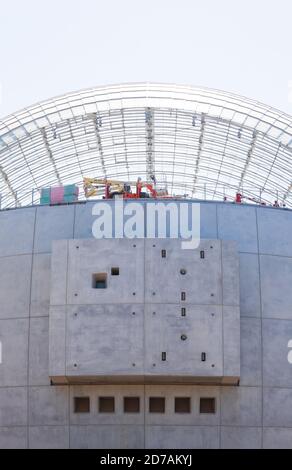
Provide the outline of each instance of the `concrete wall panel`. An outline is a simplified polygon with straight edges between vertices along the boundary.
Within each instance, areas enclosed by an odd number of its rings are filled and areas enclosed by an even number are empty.
[[[27,389],[24,387],[8,387],[4,388],[0,388],[0,427],[6,427],[23,426],[27,425]]]
[[[23,386],[27,385],[28,352],[28,332],[29,328],[28,319],[16,319],[12,320],[0,320],[0,340],[2,344],[2,362],[0,365],[0,387],[19,386]]]
[[[288,347],[288,343],[292,338],[292,321],[287,321],[267,320],[267,319],[263,321],[263,374],[264,386],[285,387],[292,387],[292,365],[288,361],[288,353],[292,350]]]
[[[292,319],[292,291],[291,287],[292,283],[292,258],[286,258],[282,257],[261,255],[260,258],[261,282],[262,302],[262,313],[264,318]]]
[[[69,392],[68,387],[64,386],[47,387],[43,386],[44,387],[31,387],[29,390],[29,424],[33,426],[60,425],[68,425],[69,403]]]
[[[263,429],[263,449],[292,449],[292,428],[283,428],[277,427],[275,428],[269,427]]]
[[[49,320],[48,316],[43,318],[32,318],[30,322],[30,332],[29,355],[29,384],[34,386],[39,385],[50,385],[49,372]]]
[[[240,306],[241,316],[256,317],[260,317],[261,315],[260,283],[259,264],[259,260],[258,255],[255,254],[241,253],[239,267],[240,265]]]
[[[238,247],[240,252],[257,253],[258,251],[257,236],[256,211],[255,207],[242,206],[238,205],[222,204],[217,206],[218,226],[218,233],[219,239],[238,241]]]
[[[30,316],[48,316],[49,314],[50,297],[51,271],[51,254],[41,254],[39,255],[34,255],[33,260],[32,280],[31,295],[31,305]]]
[[[29,426],[29,449],[69,449],[69,426]]]
[[[262,408],[261,399],[261,388],[253,387],[245,387],[242,386],[238,387],[226,387],[221,389],[221,425],[242,426],[261,426],[261,412]]]
[[[66,206],[56,206],[52,207],[46,206],[37,207],[34,249],[34,253],[50,253],[52,248],[52,240],[69,239],[73,239],[74,216],[75,210],[75,205],[68,205]]]
[[[259,238],[259,249],[260,253],[282,256],[292,256],[292,240],[291,236],[292,228],[292,216],[291,211],[285,211],[274,209],[269,209],[263,210],[257,209],[258,230]]]
[[[30,255],[17,256],[0,258],[0,318],[21,318],[29,316],[30,302],[31,270],[32,258],[31,254]]]
[[[270,427],[292,427],[292,409],[291,405],[292,395],[292,388],[264,388],[263,393],[263,425]]]
[[[226,426],[221,427],[221,449],[261,449],[262,445],[262,427],[242,427]]]
[[[145,433],[146,443],[145,448],[148,449],[219,449],[219,427],[214,426],[210,427],[202,426],[161,426],[147,426]]]
[[[140,449],[144,447],[144,426],[138,426],[118,425],[112,426],[101,425],[99,426],[70,426],[70,447],[73,449]]]
[[[0,449],[27,449],[27,427],[0,427]]]
[[[242,318],[240,330],[241,338],[241,360],[240,364],[241,368],[240,377],[240,385],[245,386],[261,386],[262,378],[262,357],[261,334],[261,324],[260,319],[254,318]]]
[[[0,212],[0,256],[7,256],[28,254],[32,253],[33,249],[34,226],[35,222],[35,216],[36,208],[25,208],[27,209],[3,211]]]

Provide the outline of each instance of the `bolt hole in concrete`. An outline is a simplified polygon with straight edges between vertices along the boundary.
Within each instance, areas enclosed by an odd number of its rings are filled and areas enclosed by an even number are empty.
[[[181,275],[186,275],[187,272],[186,269],[181,269],[180,272]]]
[[[99,413],[114,413],[115,411],[115,401],[114,397],[99,397]]]
[[[105,273],[94,273],[92,277],[92,287],[95,289],[103,289],[107,288],[107,274]]]
[[[186,341],[187,339],[187,335],[183,334],[182,336],[181,334],[181,339],[182,341]]]
[[[200,398],[200,413],[203,414],[215,414],[216,408],[216,402],[215,398]]]

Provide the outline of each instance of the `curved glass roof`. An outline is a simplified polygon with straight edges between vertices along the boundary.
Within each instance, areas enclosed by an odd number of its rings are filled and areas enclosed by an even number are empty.
[[[275,199],[292,207],[292,117],[269,106],[229,93],[210,89],[177,85],[138,83],[98,87],[68,94],[37,104],[0,120],[0,178],[1,208],[32,204],[38,200],[38,190],[43,187],[74,183],[82,185],[83,177],[94,177],[128,181],[136,180],[139,176],[144,180],[149,180],[151,175],[155,175],[157,183],[167,181],[169,193],[177,195],[186,195],[191,198],[221,200],[224,196],[233,200],[238,190],[248,198],[273,203]]]

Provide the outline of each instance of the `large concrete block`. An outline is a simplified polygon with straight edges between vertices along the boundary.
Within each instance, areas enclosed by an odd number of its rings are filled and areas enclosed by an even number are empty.
[[[168,385],[167,387],[162,385],[147,385],[145,388],[145,424],[153,426],[216,426],[220,424],[220,388],[215,386],[203,386],[181,385]],[[151,413],[149,409],[149,401],[151,397],[160,397],[165,398],[165,413]],[[215,413],[200,413],[200,398],[215,398]],[[190,413],[183,413],[175,412],[175,398],[190,398]]]
[[[271,320],[265,319],[263,322],[263,378],[264,386],[287,387],[292,387],[292,365],[288,361],[288,354],[291,350],[291,348],[288,349],[288,344],[292,339],[292,321],[280,320]]]
[[[70,425],[144,425],[144,385],[100,385],[96,386],[90,385],[88,386],[70,386]],[[90,413],[75,413],[74,400],[77,397],[88,397],[90,400]],[[99,412],[99,397],[114,397],[114,413],[105,413]],[[138,397],[139,401],[140,409],[138,413],[129,413],[124,411],[124,397]]]
[[[257,254],[241,253],[239,267],[240,265],[240,306],[241,316],[256,317],[260,317],[261,315],[260,287],[259,259]]]
[[[144,301],[144,240],[137,240],[133,241],[126,239],[115,240],[110,238],[109,240],[83,240],[69,241],[69,249],[67,295],[67,302],[70,304],[80,305],[84,304],[127,303],[140,303]],[[93,287],[93,276],[96,274],[106,274],[107,288],[97,289]],[[119,275],[112,275],[112,268],[119,268]]]
[[[230,240],[238,241],[238,247],[240,252],[258,253],[257,238],[256,211],[256,207],[250,207],[237,205],[223,204],[218,206],[217,210],[218,218],[218,233],[219,239]]]
[[[223,304],[226,306],[238,306],[239,302],[239,260],[237,246],[236,242],[227,241],[223,240],[221,245],[222,247],[222,271],[223,293]]]
[[[65,350],[66,346],[66,307],[65,306],[61,307],[51,307],[50,311],[49,324],[49,373],[50,377],[55,377],[59,376],[59,383],[66,383],[65,374],[66,376],[66,354]],[[57,382],[56,378],[53,382]]]
[[[30,298],[31,274],[32,255],[24,255],[22,256],[17,256],[0,258],[0,318],[20,318],[29,316]]]
[[[240,372],[240,312],[239,307],[231,306],[223,306],[223,383],[228,384],[236,384],[239,382]]]
[[[195,250],[181,250],[181,240],[166,239],[160,240],[150,240],[145,240],[145,271],[147,275],[145,279],[145,301],[152,303],[181,303],[181,298],[182,292],[186,292],[186,302],[201,305],[205,304],[210,305],[217,305],[222,304],[222,282],[221,259],[221,245],[220,241],[214,240],[210,241],[202,240],[199,248]],[[201,259],[200,252],[205,251],[205,258]],[[166,258],[162,257],[162,250],[166,250]],[[181,273],[181,268],[187,272],[183,276]]]
[[[0,388],[0,427],[23,426],[27,425],[27,389],[24,387],[7,387],[5,388]]]
[[[50,292],[51,266],[51,254],[40,254],[38,255],[34,255],[33,260],[32,280],[31,295],[31,305],[30,316],[49,316]]]
[[[50,294],[50,305],[52,306],[65,305],[67,301],[67,281],[68,259],[68,240],[58,240],[52,242],[52,249],[51,266],[50,285],[51,289]]]
[[[78,376],[96,377],[101,379],[110,375],[117,376],[143,376],[144,370],[144,361],[143,338],[144,315],[143,306],[139,305],[122,304],[116,305],[77,306],[67,308],[66,339],[66,374],[73,377]]]
[[[51,387],[42,386],[44,387],[31,387],[29,390],[29,424],[33,426],[60,425],[68,425],[69,405],[69,388],[65,386]]]
[[[292,409],[291,405],[292,399],[292,388],[263,388],[263,425],[269,427],[292,427]]]
[[[261,332],[261,323],[260,319],[254,318],[242,318],[241,321],[240,333],[241,337],[241,352],[240,365],[241,369],[240,376],[240,386],[260,386],[262,381],[262,355]]]
[[[35,222],[35,208],[24,208],[22,209],[3,211],[0,212],[0,257],[5,256],[28,254],[32,253],[33,249],[34,228]]]
[[[145,430],[145,448],[148,449],[218,449],[220,444],[219,439],[219,427],[215,426],[163,426],[147,426]]]
[[[19,386],[23,386],[27,385],[28,350],[28,319],[15,319],[11,320],[0,320],[0,341],[2,344],[2,361],[0,364],[0,387]]]
[[[30,332],[29,355],[29,385],[50,385],[49,372],[49,320],[48,316],[43,318],[32,318],[30,321]]]
[[[291,237],[292,227],[292,215],[291,211],[275,209],[257,209],[259,244],[259,249],[260,253],[265,254],[287,256],[292,257],[292,241]]]
[[[261,426],[261,412],[262,408],[261,397],[261,388],[253,387],[221,387],[221,425],[242,426]]]
[[[291,287],[292,283],[292,258],[288,258],[275,256],[269,256],[261,255],[260,258],[261,282],[262,302],[262,313],[264,318],[292,319],[292,291]]]
[[[34,246],[34,253],[51,253],[52,240],[69,239],[73,239],[73,233],[74,217],[75,205],[69,205],[67,206],[57,206],[53,207],[47,206],[42,206],[37,208],[36,222]]]
[[[20,426],[22,427],[0,427],[0,449],[27,449],[27,427]]]
[[[204,378],[218,378],[223,376],[223,346],[222,323],[222,308],[217,306],[201,306],[186,304],[186,317],[181,317],[181,306],[169,304],[154,304],[145,306],[145,373],[150,376],[164,376],[167,381],[167,376],[175,376],[188,377],[190,381],[196,377],[202,382]],[[162,352],[166,352],[166,361],[162,360]],[[206,353],[206,360],[202,362],[202,353]],[[185,335],[186,339],[182,340]]]
[[[144,448],[144,426],[112,425],[113,426],[105,425],[93,426],[70,426],[70,447],[73,449],[140,449]]]
[[[69,449],[69,426],[29,426],[29,449]]]
[[[263,449],[292,449],[292,428],[268,427],[263,429]]]
[[[247,427],[221,426],[221,449],[260,449],[262,446],[262,428],[258,427]]]

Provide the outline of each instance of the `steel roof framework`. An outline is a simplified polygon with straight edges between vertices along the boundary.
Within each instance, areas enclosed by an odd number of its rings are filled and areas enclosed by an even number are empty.
[[[277,198],[288,206],[292,207],[292,117],[255,101],[221,91],[175,85],[141,83],[100,87],[69,94],[38,104],[0,120],[0,191],[2,198],[2,208],[31,204],[31,189],[70,183],[82,184],[83,177],[104,177],[123,180],[148,179],[154,174],[158,182],[167,179],[170,193],[204,199],[222,199],[223,195],[232,198],[237,190],[243,191],[244,195],[271,203]]]

